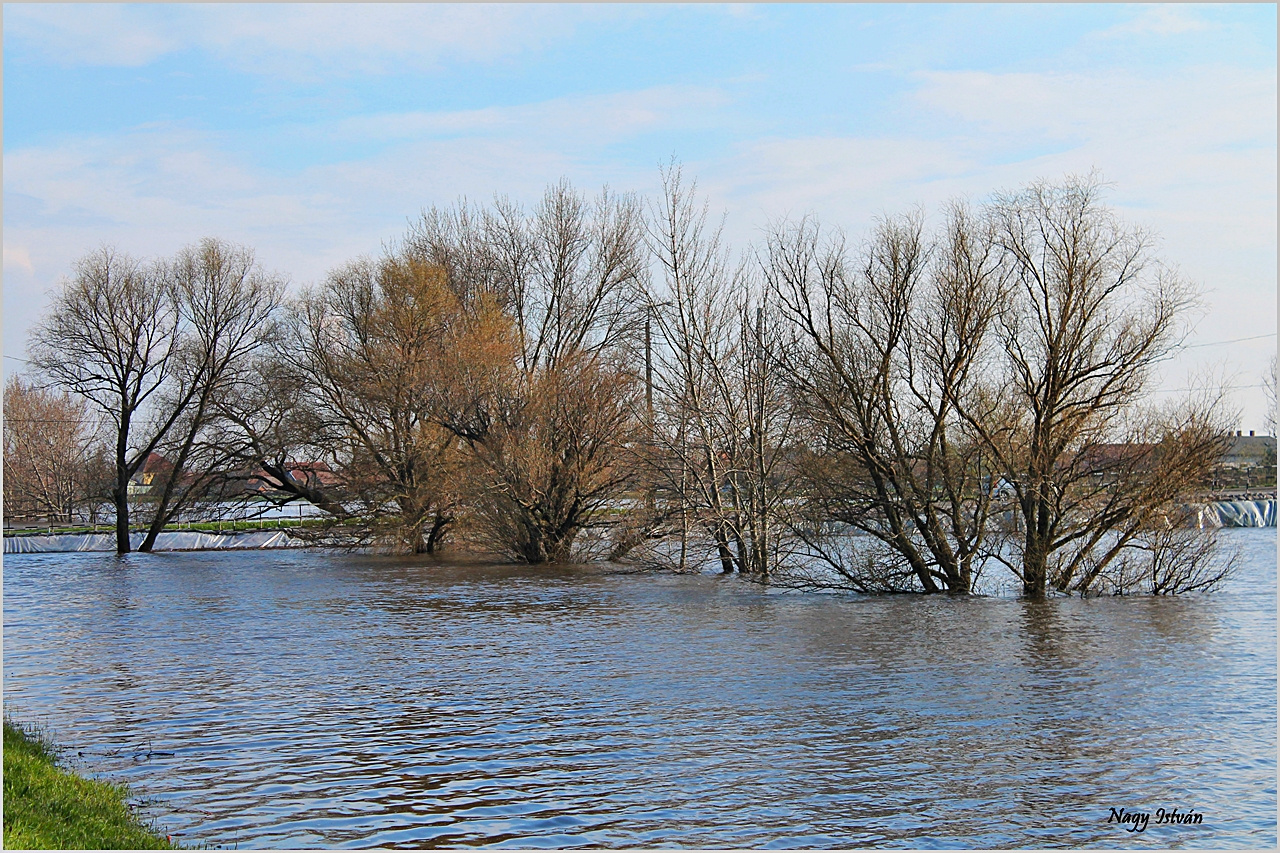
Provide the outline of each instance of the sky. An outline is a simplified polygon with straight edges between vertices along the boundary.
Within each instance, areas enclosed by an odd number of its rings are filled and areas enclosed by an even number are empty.
[[[1242,429],[1263,429],[1262,375],[1277,345],[1277,77],[1275,5],[820,5],[6,4],[3,8],[3,349],[5,374],[23,367],[27,334],[76,259],[104,243],[143,259],[168,256],[208,235],[251,246],[261,264],[302,288],[354,256],[378,253],[428,207],[504,195],[529,205],[562,176],[592,195],[602,187],[653,195],[661,165],[676,157],[724,221],[727,241],[743,251],[760,242],[763,226],[784,216],[814,215],[859,241],[877,217],[921,207],[935,215],[949,199],[982,200],[1033,181],[1096,171],[1109,183],[1106,200],[1127,222],[1158,234],[1157,255],[1198,285],[1202,295],[1184,350],[1162,367],[1156,401],[1208,378],[1229,383]]]

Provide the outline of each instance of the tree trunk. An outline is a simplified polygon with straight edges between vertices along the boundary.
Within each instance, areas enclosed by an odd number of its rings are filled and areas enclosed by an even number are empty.
[[[547,532],[544,540],[548,563],[560,563],[569,561],[572,553],[572,548],[580,527],[575,513],[556,528]]]
[[[166,480],[162,495],[156,507],[156,514],[138,550],[143,553],[150,553],[153,549],[158,535],[175,513],[170,507],[174,487],[180,471],[180,465],[175,465],[169,476]]]
[[[917,557],[911,560],[914,571],[922,586],[923,590],[926,594],[933,594],[941,591],[925,563]]]
[[[139,553],[148,553],[152,552],[159,531],[155,522],[152,523],[138,549]]]
[[[1048,502],[1042,495],[1047,486],[1042,484],[1030,501],[1025,502],[1027,520],[1023,561],[1023,596],[1038,598],[1045,598],[1047,591],[1047,570],[1050,553],[1050,522],[1052,509]]]
[[[719,557],[721,562],[723,574],[729,574],[734,572],[734,565],[733,556],[727,544],[727,534],[725,530],[725,526],[722,521],[717,527],[715,534],[716,544]]]
[[[152,551],[158,535],[163,529],[174,514],[170,507],[174,485],[181,469],[176,465],[166,481],[161,497],[156,506],[156,513],[138,550],[143,553],[148,553]]]
[[[1032,598],[1042,598],[1046,597],[1047,579],[1047,554],[1042,542],[1031,532],[1033,525],[1028,524],[1029,531],[1023,557],[1023,595]]]
[[[443,538],[446,528],[451,520],[445,513],[438,513],[435,518],[430,532],[426,539],[426,553],[435,553],[441,546]]]
[[[128,479],[126,478],[121,482],[118,477],[117,484],[112,493],[116,516],[116,548],[118,554],[128,553],[131,549],[130,541],[128,496],[127,495]]]
[[[420,527],[408,531],[409,535],[408,538],[412,543],[410,552],[416,555],[432,552],[428,540],[423,535]]]

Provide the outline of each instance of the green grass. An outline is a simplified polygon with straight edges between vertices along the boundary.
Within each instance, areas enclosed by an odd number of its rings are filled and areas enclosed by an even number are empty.
[[[287,530],[319,526],[327,523],[329,519],[308,517],[301,520],[294,518],[255,519],[217,522],[184,522],[167,524],[164,529],[167,532],[185,532],[189,531],[223,533],[246,532],[265,530]],[[104,524],[96,527],[86,526],[54,526],[50,528],[14,528],[3,531],[5,536],[100,533],[114,534],[114,527]],[[146,532],[146,527],[133,527],[132,532]]]
[[[279,518],[277,519],[260,519],[214,522],[190,522],[172,523],[163,528],[168,532],[184,532],[188,531],[222,533],[247,532],[265,530],[287,530],[305,527],[314,527],[328,520],[308,518],[304,520]]]
[[[126,802],[127,790],[122,786],[86,779],[57,768],[57,751],[42,738],[5,720],[3,724],[3,844],[6,849],[173,849],[165,838],[153,832],[138,819]]]

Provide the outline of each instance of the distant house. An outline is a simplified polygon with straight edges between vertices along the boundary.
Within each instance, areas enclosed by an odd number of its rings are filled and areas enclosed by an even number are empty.
[[[1220,463],[1221,467],[1239,469],[1257,467],[1272,466],[1276,465],[1276,453],[1277,439],[1272,436],[1257,436],[1251,431],[1247,436],[1238,431],[1232,439],[1231,444]]]
[[[173,473],[173,465],[165,457],[158,453],[154,452],[148,454],[142,465],[130,479],[128,486],[128,495],[145,495],[153,492],[153,487],[161,484]]]
[[[1275,496],[1277,476],[1276,459],[1276,438],[1271,436],[1245,435],[1239,432],[1230,437],[1230,445],[1215,470],[1211,487],[1220,497],[1232,499],[1255,499]]]

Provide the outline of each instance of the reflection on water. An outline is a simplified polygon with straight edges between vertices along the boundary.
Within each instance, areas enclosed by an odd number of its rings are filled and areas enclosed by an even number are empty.
[[[4,563],[4,683],[6,708],[21,719],[45,723],[60,741],[83,753],[82,768],[130,783],[162,825],[188,843],[249,847],[602,846],[654,847],[1027,846],[1272,847],[1276,844],[1275,529],[1230,532],[1250,554],[1244,572],[1221,593],[1177,599],[1050,600],[878,597],[773,593],[733,578],[612,574],[601,568],[537,569],[294,552],[136,555],[12,555]],[[1106,820],[1111,808],[1152,812],[1161,807],[1203,813],[1202,826],[1150,826],[1139,835]]]

